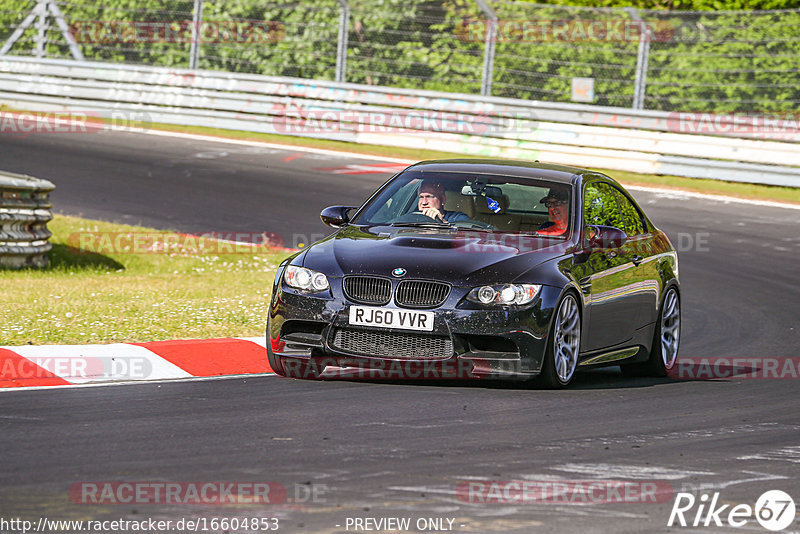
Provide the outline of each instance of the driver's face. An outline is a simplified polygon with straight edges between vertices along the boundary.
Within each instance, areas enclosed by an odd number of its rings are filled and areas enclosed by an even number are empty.
[[[442,203],[437,196],[427,192],[420,192],[418,199],[418,208],[421,212],[426,208],[433,208],[441,211]]]

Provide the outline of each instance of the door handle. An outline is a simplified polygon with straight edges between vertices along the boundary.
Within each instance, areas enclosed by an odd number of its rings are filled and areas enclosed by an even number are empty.
[[[589,295],[589,294],[591,290],[592,280],[591,282],[591,277],[586,277],[579,280],[579,284],[582,292],[585,295]]]
[[[638,255],[633,255],[631,259],[635,266],[637,266],[642,262],[644,258]]]

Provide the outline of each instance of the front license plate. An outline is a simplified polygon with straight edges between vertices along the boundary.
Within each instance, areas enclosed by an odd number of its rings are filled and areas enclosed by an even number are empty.
[[[349,312],[349,325],[356,325],[386,328],[393,328],[423,331],[433,331],[434,312],[393,309],[358,306],[351,306]]]

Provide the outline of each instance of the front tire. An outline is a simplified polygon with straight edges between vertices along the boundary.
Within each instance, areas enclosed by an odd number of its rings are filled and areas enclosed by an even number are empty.
[[[320,368],[312,361],[304,362],[297,359],[283,357],[275,353],[269,333],[270,329],[267,329],[266,344],[269,365],[273,372],[282,377],[316,380],[320,378]]]
[[[621,367],[624,376],[640,377],[644,376],[653,377],[666,377],[675,364],[677,359],[680,337],[681,321],[680,298],[676,289],[672,287],[667,290],[664,296],[654,331],[654,336],[651,346],[648,361],[637,364],[625,365]]]
[[[581,342],[581,319],[580,308],[574,294],[570,292],[563,297],[558,306],[553,322],[541,373],[538,381],[542,385],[549,388],[564,388],[570,383],[577,368]]]
[[[269,365],[273,372],[280,376],[284,377],[286,376],[286,372],[284,368],[282,359],[275,355],[272,349],[272,341],[269,334],[269,329],[268,327],[266,338],[266,345]]]

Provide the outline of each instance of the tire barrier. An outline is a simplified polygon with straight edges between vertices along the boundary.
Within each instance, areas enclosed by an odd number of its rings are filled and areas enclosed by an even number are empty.
[[[47,254],[53,245],[48,241],[52,234],[47,228],[47,224],[52,218],[50,194],[56,187],[49,181],[28,176],[4,172],[0,172],[0,267],[5,268],[46,267],[49,262]]]

